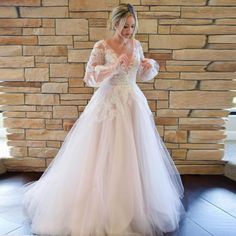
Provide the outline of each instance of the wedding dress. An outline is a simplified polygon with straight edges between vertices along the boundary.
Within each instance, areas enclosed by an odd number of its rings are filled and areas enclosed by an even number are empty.
[[[87,66],[84,80],[88,86],[99,87],[94,94],[83,112],[70,131],[57,155],[39,180],[25,187],[24,200],[24,210],[31,223],[32,232],[39,235],[103,236],[160,235],[164,232],[172,231],[177,228],[184,210],[181,200],[183,196],[183,186],[178,172],[165,146],[156,129],[152,113],[144,95],[136,83],[136,78],[147,81],[155,77],[160,67],[153,59],[148,59],[152,67],[147,70],[142,69],[140,61],[144,56],[140,42],[134,39],[133,56],[127,71],[115,69],[115,64],[119,55],[103,40],[96,42],[90,56]]]

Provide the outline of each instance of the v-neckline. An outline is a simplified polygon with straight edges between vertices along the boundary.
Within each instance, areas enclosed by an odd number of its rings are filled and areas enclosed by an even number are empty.
[[[103,40],[106,46],[111,50],[112,50],[116,57],[118,59],[123,53],[119,55],[107,42],[105,39]],[[132,45],[133,43],[132,48],[132,50],[131,57],[130,57],[128,65],[131,65],[134,58],[134,47],[135,49],[134,43],[134,39],[132,39]]]

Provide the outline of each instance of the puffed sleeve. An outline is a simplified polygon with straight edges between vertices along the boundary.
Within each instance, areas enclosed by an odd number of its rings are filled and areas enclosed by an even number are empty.
[[[99,41],[95,43],[89,58],[86,68],[85,75],[83,79],[87,86],[92,87],[99,87],[102,81],[111,77],[115,74],[116,74],[115,66],[116,65],[112,64],[105,65],[105,48],[102,40]]]
[[[137,40],[137,45],[140,57],[140,61],[141,60],[145,58],[151,64],[151,68],[146,70],[140,65],[137,74],[138,79],[142,80],[143,81],[147,81],[152,79],[158,74],[159,70],[159,65],[155,60],[146,58],[144,56],[142,47],[140,42],[138,41]]]

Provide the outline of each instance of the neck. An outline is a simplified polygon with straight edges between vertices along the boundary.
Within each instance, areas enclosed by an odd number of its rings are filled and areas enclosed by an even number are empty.
[[[113,37],[114,40],[122,46],[125,46],[129,40],[130,39],[128,39],[124,37],[120,34],[116,32]]]

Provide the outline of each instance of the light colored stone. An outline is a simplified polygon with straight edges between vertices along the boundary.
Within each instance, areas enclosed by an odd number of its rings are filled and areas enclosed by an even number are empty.
[[[149,19],[166,18],[176,18],[180,17],[180,12],[166,11],[158,11],[154,12],[146,11],[144,12],[142,11],[138,13],[138,15],[139,19],[143,18],[144,19]]]
[[[208,3],[209,6],[215,6],[213,5],[218,6],[235,6],[236,4],[235,0],[210,0]]]
[[[94,92],[94,89],[93,88],[89,88],[85,87],[86,88],[69,88],[69,93],[83,94],[92,93]]]
[[[184,164],[180,165],[177,165],[178,170],[180,173],[181,174],[196,174],[209,175],[213,174],[214,175],[223,175],[224,173],[224,164],[190,164],[186,163],[184,166]]]
[[[17,13],[16,8],[12,7],[0,7],[0,18],[17,18]]]
[[[200,85],[200,89],[203,90],[223,90],[227,91],[235,89],[236,91],[236,80],[234,81],[217,81],[217,83],[214,81],[201,81]],[[236,97],[236,94],[235,95]]]
[[[206,42],[206,36],[204,35],[158,35],[150,35],[150,40],[149,42],[150,48],[167,49],[180,49],[185,48],[183,49],[190,48],[203,48]]]
[[[86,19],[86,18],[90,19],[94,18],[95,19],[103,18],[108,19],[108,12],[100,12],[98,11],[94,12],[96,11],[86,12],[87,11],[83,12],[82,11],[80,12],[70,12],[70,17],[73,18],[77,18]]]
[[[20,35],[21,33],[21,29],[19,28],[0,28],[0,35]]]
[[[215,130],[217,131],[211,130],[207,130],[201,131],[195,130],[197,131],[190,131],[190,139],[194,139],[203,140],[201,141],[206,140],[215,140],[213,141],[217,140],[221,140],[225,138],[226,137],[225,132],[226,131]]]
[[[178,121],[178,120],[177,118],[161,117],[156,117],[155,119],[155,123],[158,125],[170,125],[168,126],[173,125],[177,125]]]
[[[0,36],[0,44],[7,45],[36,45],[37,43],[37,37],[35,36]]]
[[[92,50],[88,50],[85,49],[81,50],[69,50],[68,53],[68,61],[71,62],[87,62],[89,58],[91,51]]]
[[[55,19],[49,19],[46,18],[42,19],[43,28],[44,27],[55,28]]]
[[[235,72],[236,70],[236,61],[234,60],[235,61],[230,62],[232,61],[224,62],[226,61],[220,62],[218,62],[216,61],[212,63],[207,66],[207,70],[210,71],[217,72],[215,71],[228,72]]]
[[[168,108],[169,106],[169,105],[168,101],[164,100],[158,100],[156,101],[157,105],[158,110],[159,109]]]
[[[0,81],[24,81],[24,70],[22,69],[0,69]]]
[[[41,158],[54,158],[58,152],[58,149],[56,148],[29,148],[29,155],[30,157]]]
[[[139,33],[143,33],[148,34],[148,33],[152,34],[157,33],[157,20],[153,19],[139,19],[139,27],[138,31]]]
[[[4,111],[6,112],[2,112],[3,117],[15,117],[13,118],[19,117],[23,118],[27,116],[26,115],[25,112],[12,112],[8,111],[10,112]]]
[[[50,76],[53,77],[82,77],[84,73],[84,66],[81,64],[74,64],[70,63],[72,64],[51,64],[50,67]]]
[[[23,35],[55,35],[55,29],[53,28],[24,28],[23,31]]]
[[[66,18],[68,15],[68,8],[66,7],[21,7],[20,9],[20,13],[21,17],[28,18]]]
[[[231,80],[235,79],[235,73],[229,72],[201,72],[195,73],[185,72],[181,72],[180,75],[180,79],[187,80]]]
[[[26,130],[26,139],[29,140],[51,140],[60,141],[64,141],[65,137],[67,134],[67,132],[66,131],[58,130],[49,130],[51,131],[44,129],[40,129],[38,130]]]
[[[208,43],[230,43],[228,44],[232,43],[235,43],[236,41],[236,35],[216,35],[212,36],[209,36],[208,41]]]
[[[224,151],[222,150],[189,150],[187,154],[187,160],[220,160],[222,159],[224,155]]]
[[[96,41],[106,38],[109,33],[107,29],[108,28],[90,28],[89,31],[89,39],[92,41]]]
[[[30,27],[40,27],[41,25],[41,20],[39,19],[22,19],[19,18],[15,19],[1,19],[0,23],[0,27],[25,27],[23,28]]]
[[[236,50],[221,50],[201,49],[185,49],[181,50],[175,50],[173,53],[173,59],[182,60],[224,60],[236,60]]]
[[[35,55],[48,56],[67,56],[67,47],[65,46],[24,46],[23,49],[24,55],[32,55],[37,56]]]
[[[95,1],[91,1],[75,0],[70,0],[69,5],[69,10],[72,11],[94,11],[95,8],[97,10],[95,11],[100,11],[111,10],[112,7],[118,5],[119,3],[119,1],[117,0],[111,0],[107,1],[105,0],[100,0],[99,3]]]
[[[52,118],[52,112],[42,112],[38,111],[36,112],[27,112],[26,116],[29,118],[38,118],[47,119],[45,118],[49,119]]]
[[[36,111],[36,107],[34,106],[22,105],[18,105],[14,106],[14,104],[10,103],[12,105],[8,106],[1,106],[1,110],[4,111]],[[19,96],[22,97],[23,99],[23,96]],[[8,95],[10,95],[9,93]]]
[[[68,91],[68,83],[44,83],[42,86],[42,92],[45,93],[67,93]]]
[[[210,18],[214,19],[219,18],[235,18],[236,7],[220,7],[220,9],[219,11],[219,7],[207,6],[203,6],[205,7],[182,7],[181,10],[181,17],[186,18]]]
[[[177,109],[179,110],[171,109],[160,109],[160,107],[158,107],[157,114],[158,117],[187,117],[190,112],[190,110],[181,110]]]
[[[67,100],[71,101],[74,100],[89,99],[92,97],[92,94],[61,94],[60,98],[62,99],[60,100]]]
[[[27,148],[25,147],[11,147],[10,150],[10,156],[19,157],[26,157],[27,155]]]
[[[38,81],[36,82],[43,81],[48,81],[49,79],[49,72],[48,68],[28,68],[30,69],[25,69],[25,75],[26,81]]]
[[[180,160],[182,159],[183,161],[186,157],[187,151],[187,149],[173,149],[171,154],[172,158]]]
[[[212,109],[227,108],[232,106],[232,102],[233,98],[236,95],[232,92],[215,92],[205,91],[207,92],[199,91],[171,91],[170,94],[170,108],[181,109]]]
[[[24,103],[24,94],[2,94],[4,93],[0,94],[0,104],[3,105],[23,105]]]
[[[60,141],[47,141],[47,147],[54,147],[59,148],[61,145]]]
[[[174,25],[172,26],[171,27],[171,34],[200,34],[209,35],[214,34],[212,35],[219,34],[231,34],[236,30],[236,26],[222,25],[195,25],[194,27],[189,25]]]
[[[56,22],[56,34],[59,35],[87,35],[88,33],[88,21],[85,19],[57,19]]]
[[[21,56],[22,54],[22,47],[20,46],[11,46],[3,45],[5,46],[0,46],[0,55],[3,56]]]
[[[69,87],[84,87],[84,83],[82,79],[81,77],[81,79],[77,78],[70,78],[69,81]]]
[[[34,57],[30,56],[19,56],[17,57],[0,57],[0,68],[7,68],[24,67],[33,67],[34,65]]]
[[[211,19],[161,19],[158,21],[159,25],[167,24],[165,25],[205,25],[213,23]],[[159,6],[158,7],[159,9]]]
[[[59,95],[51,94],[26,94],[25,97],[25,104],[44,105],[59,105]]]
[[[181,5],[179,6],[183,5],[183,6],[185,5],[198,6],[196,5],[205,6],[205,1],[203,0],[191,0],[191,3],[190,1],[180,0],[158,0],[158,3],[157,0],[142,0],[142,4],[145,5],[158,5],[158,6],[162,5],[166,6],[167,5],[178,5],[176,6]]]
[[[224,144],[220,143],[212,143],[214,144],[205,143],[201,144],[203,143],[187,143],[185,144],[180,144],[179,146],[180,148],[193,149],[205,149],[203,150],[207,149],[205,150],[212,149],[222,149],[224,148]]]
[[[178,80],[172,80],[162,79],[158,79],[156,80],[155,81],[155,88],[159,90],[193,90],[196,86],[197,85],[197,81]]]
[[[48,56],[36,56],[35,59],[36,63],[46,63],[48,64],[53,63],[51,64],[58,63],[67,63],[67,57],[61,57],[63,56],[58,57]]]
[[[224,117],[228,116],[229,112],[229,110],[223,110],[219,108],[218,110],[194,110],[192,111],[190,116],[193,117],[204,117],[208,118],[213,117]]]
[[[66,6],[68,5],[68,1],[70,0],[42,0],[42,5],[45,6]]]
[[[0,6],[40,6],[41,2],[41,0],[1,0],[0,2]]]
[[[187,131],[175,130],[168,130],[168,131],[166,130],[164,134],[164,140],[165,142],[178,143],[186,143],[187,141]]]
[[[215,24],[220,25],[236,25],[236,19],[216,19],[215,22]]]
[[[45,123],[43,119],[34,119],[16,118],[8,118],[4,119],[4,127],[11,128],[19,128],[32,129],[43,128],[45,127]]]
[[[215,125],[223,125],[225,124],[225,120],[221,118],[180,118],[179,120],[179,124],[195,125],[198,124],[206,125],[210,124]]]
[[[54,106],[53,109],[53,118],[78,118],[78,110],[77,106]]]
[[[163,91],[154,90],[150,91],[144,91],[144,93],[147,99],[161,99],[163,100],[168,99],[168,93],[167,91]]]
[[[37,158],[27,158],[23,157],[25,158],[6,158],[2,159],[2,161],[9,171],[10,170],[17,170],[22,169],[20,168],[27,169],[29,167],[33,167],[34,172],[36,168],[40,168],[45,167],[45,159]]]
[[[73,41],[72,40],[72,36],[38,36],[39,40],[39,45],[72,45]]]

